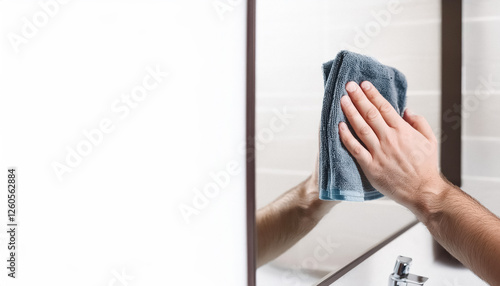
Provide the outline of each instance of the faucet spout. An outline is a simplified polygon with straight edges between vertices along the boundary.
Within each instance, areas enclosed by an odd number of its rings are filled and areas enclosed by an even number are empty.
[[[412,258],[402,256],[398,256],[394,269],[394,272],[390,275],[389,280],[389,286],[406,286],[423,285],[429,279],[426,277],[420,276],[409,273],[410,267],[412,262]]]

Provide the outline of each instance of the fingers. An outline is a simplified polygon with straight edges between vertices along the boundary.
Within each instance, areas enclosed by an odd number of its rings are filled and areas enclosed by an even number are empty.
[[[406,109],[404,113],[403,119],[407,122],[415,129],[421,133],[423,135],[429,140],[433,142],[437,141],[432,129],[424,117],[417,115],[413,114],[409,109]]]
[[[383,138],[386,132],[387,132],[388,126],[382,117],[380,113],[376,107],[370,102],[364,93],[361,89],[356,83],[352,81],[346,84],[346,89],[352,101],[361,115],[373,130],[379,138]]]
[[[346,122],[340,122],[339,127],[339,132],[341,140],[353,157],[357,160],[360,165],[365,166],[371,162],[372,158],[371,154],[370,154],[352,134],[348,128]]]
[[[363,91],[371,103],[376,107],[387,124],[392,127],[395,127],[403,121],[400,116],[392,106],[379,92],[373,85],[373,84],[368,81],[361,82],[361,87]]]
[[[358,136],[371,152],[379,149],[380,145],[379,140],[374,132],[370,126],[366,122],[353,104],[349,96],[343,96],[341,99],[341,107],[349,122]]]

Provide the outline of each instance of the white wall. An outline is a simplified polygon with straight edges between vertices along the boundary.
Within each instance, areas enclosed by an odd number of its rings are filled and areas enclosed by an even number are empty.
[[[500,118],[500,53],[500,39],[498,35],[500,31],[500,2],[492,0],[475,1],[471,0],[464,0],[463,23],[463,59],[464,75],[462,116],[464,126],[462,138],[463,147],[462,152],[462,163],[463,189],[465,190],[498,215],[500,215],[500,128],[499,124]]]
[[[5,175],[7,166],[17,166],[19,174],[19,227],[18,280],[8,279],[5,267],[7,235],[3,229],[0,233],[1,285],[246,285],[245,164],[243,153],[238,151],[245,139],[245,92],[246,4],[243,0],[220,17],[212,1],[71,1],[51,8],[52,14],[45,24],[26,38],[17,53],[9,41],[10,33],[21,34],[26,16],[32,23],[34,15],[43,19],[41,4],[51,1],[5,1],[0,1],[0,167]],[[82,131],[96,128],[105,117],[116,127],[76,165],[59,180],[52,167],[55,161],[66,165],[67,147],[74,148],[86,140]],[[114,102],[144,84],[143,79],[156,67],[168,74],[127,114],[112,109]],[[203,190],[215,185],[220,191],[207,200],[198,202],[197,214],[189,216],[189,224],[183,217],[179,206],[197,207],[192,202],[196,197],[195,189]],[[2,230],[6,219],[6,192],[0,193],[0,209]],[[213,179],[211,172],[226,180],[221,183]],[[127,277],[125,281],[118,279],[124,272]],[[147,84],[155,83],[148,77]]]
[[[322,64],[334,58],[341,49],[347,49],[375,57],[383,63],[398,68],[406,75],[408,82],[408,107],[427,118],[434,130],[439,134],[440,88],[440,1],[431,0],[419,1],[389,1],[385,0],[369,1],[292,1],[257,1],[257,135],[261,144],[257,155],[257,207],[262,207],[307,177],[312,171],[318,150],[318,132],[323,94]],[[271,266],[293,269],[292,274],[286,272],[277,274],[271,269],[261,268],[258,278],[260,285],[305,285],[331,271],[336,271],[403,227],[414,219],[413,215],[402,207],[386,199],[363,203],[343,203],[337,207],[306,237],[274,262]],[[318,245],[318,239],[329,239],[336,248],[326,261],[314,258],[314,250]],[[291,117],[283,121],[285,128],[269,134],[270,124],[284,109]],[[370,34],[363,41],[361,33]]]

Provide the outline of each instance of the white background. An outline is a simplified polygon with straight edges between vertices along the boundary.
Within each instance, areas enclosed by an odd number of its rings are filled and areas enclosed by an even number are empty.
[[[245,61],[246,3],[234,3],[222,14],[215,9],[212,1],[74,1],[59,5],[55,13],[16,51],[9,38],[14,33],[21,36],[25,17],[33,24],[33,16],[44,11],[37,1],[5,1],[0,1],[0,170],[6,176],[7,166],[17,166],[19,175],[18,280],[8,278],[4,263],[0,263],[0,285],[23,285],[242,285],[246,283],[246,258],[244,156],[239,150],[244,143],[245,103]],[[59,180],[52,167],[55,162],[64,163],[69,149],[86,140],[82,131],[95,129],[105,117],[113,122],[114,128],[77,166]],[[114,102],[141,84],[148,67],[157,67],[170,74],[123,119],[110,108]],[[187,223],[179,211],[180,206],[193,206],[194,188],[201,190],[215,180],[209,174],[225,171],[229,162],[238,167],[227,186],[221,187]],[[0,196],[0,223],[6,224],[6,192],[3,187]],[[3,229],[0,234],[0,261],[7,259],[6,235]],[[121,283],[116,275],[123,272],[133,278]]]

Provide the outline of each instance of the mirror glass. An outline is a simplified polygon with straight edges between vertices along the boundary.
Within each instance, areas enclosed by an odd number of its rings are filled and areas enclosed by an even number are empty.
[[[257,216],[262,209],[276,203],[276,199],[308,178],[311,174],[315,165],[318,152],[318,133],[324,89],[323,83],[322,64],[335,58],[339,51],[348,50],[373,57],[382,63],[396,68],[405,74],[408,82],[407,106],[427,119],[435,132],[439,135],[440,93],[440,1],[379,0],[327,1],[289,1],[269,0],[257,2],[256,100],[257,186],[256,190]],[[311,231],[301,234],[295,243],[281,254],[260,266],[257,271],[257,285],[311,285],[339,270],[382,242],[416,221],[415,217],[410,211],[386,198],[376,200],[367,202],[342,202],[334,206]],[[286,241],[292,234],[275,229],[267,229],[271,236]],[[274,215],[280,215],[280,206],[276,206]]]

